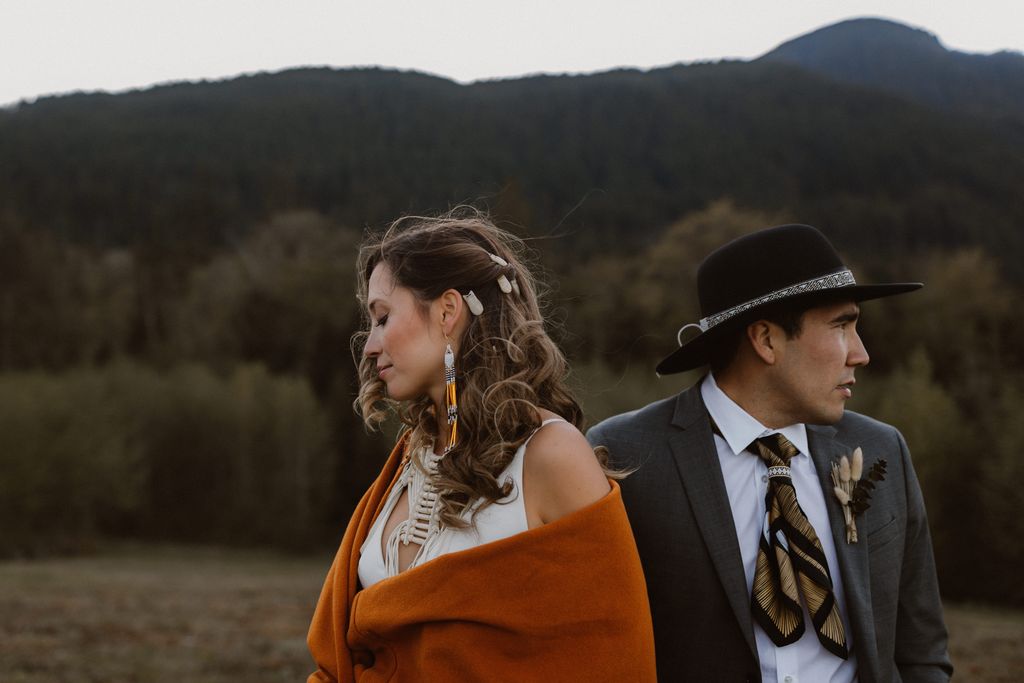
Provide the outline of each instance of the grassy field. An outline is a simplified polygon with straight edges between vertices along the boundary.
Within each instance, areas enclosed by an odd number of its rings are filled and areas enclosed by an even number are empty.
[[[305,634],[330,558],[291,558],[267,554],[191,547],[123,548],[94,557],[0,564],[0,681],[7,683],[65,682],[70,683],[270,682],[303,680],[313,667],[305,647]]]
[[[188,547],[127,547],[85,558],[0,563],[0,680],[4,683],[215,683],[244,680],[253,683],[303,680],[311,667],[303,639],[330,557],[295,558],[263,553]],[[1024,679],[1024,613],[950,605],[946,608],[957,680],[982,683],[1015,682]]]

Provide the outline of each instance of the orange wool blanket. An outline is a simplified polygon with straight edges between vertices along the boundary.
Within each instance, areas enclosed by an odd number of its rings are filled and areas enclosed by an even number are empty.
[[[400,440],[380,475],[356,509],[324,585],[308,635],[308,645],[319,670],[309,676],[308,683],[328,681],[599,681],[656,681],[654,646],[645,582],[617,483],[605,498],[560,520],[502,540],[443,556],[357,592],[359,550],[401,467],[404,440]]]

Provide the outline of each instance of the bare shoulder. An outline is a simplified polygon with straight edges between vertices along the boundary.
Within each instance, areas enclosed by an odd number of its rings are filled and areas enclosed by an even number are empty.
[[[610,486],[592,448],[582,433],[569,422],[560,421],[546,424],[531,439],[525,452],[523,476],[524,499],[530,528],[554,521],[599,500],[609,492]],[[559,417],[542,409],[541,416],[544,420]]]

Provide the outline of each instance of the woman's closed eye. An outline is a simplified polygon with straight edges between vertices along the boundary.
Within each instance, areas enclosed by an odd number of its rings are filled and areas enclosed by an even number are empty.
[[[387,313],[376,320],[375,325],[378,326],[383,326],[387,321],[388,317]]]

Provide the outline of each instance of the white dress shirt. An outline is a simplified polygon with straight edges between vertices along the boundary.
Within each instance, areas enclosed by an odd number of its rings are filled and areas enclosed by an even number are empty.
[[[797,642],[782,647],[776,646],[755,620],[754,631],[763,681],[767,683],[850,683],[856,680],[857,668],[841,576],[823,490],[809,451],[805,424],[796,424],[774,430],[768,429],[751,416],[723,392],[709,373],[702,383],[701,394],[709,413],[721,432],[714,437],[736,530],[749,595],[752,588],[760,539],[765,527],[766,514],[767,466],[761,458],[744,449],[756,439],[773,433],[782,433],[800,451],[790,462],[792,479],[799,503],[818,536],[827,561],[834,588],[833,592],[844,626],[850,657],[844,660],[827,651],[820,643],[809,614],[804,606],[805,632]]]

